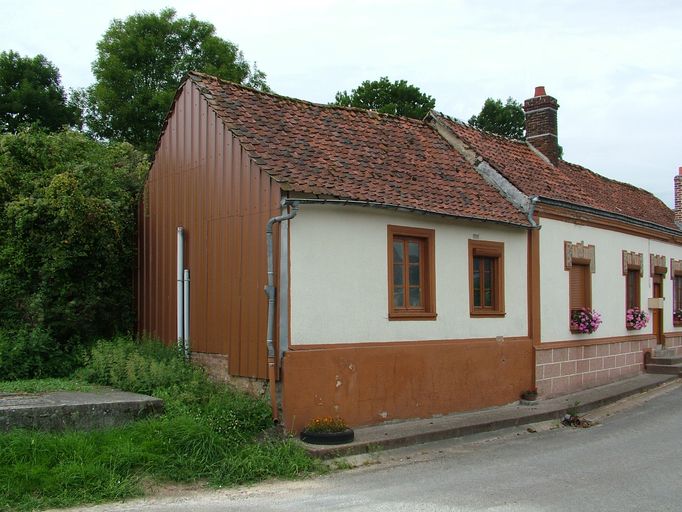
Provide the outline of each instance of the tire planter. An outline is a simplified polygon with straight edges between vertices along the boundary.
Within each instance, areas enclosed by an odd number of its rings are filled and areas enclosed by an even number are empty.
[[[301,431],[300,435],[300,439],[304,442],[311,444],[326,445],[334,445],[350,443],[354,440],[354,431],[351,429],[346,429],[339,432],[310,432],[306,430]]]

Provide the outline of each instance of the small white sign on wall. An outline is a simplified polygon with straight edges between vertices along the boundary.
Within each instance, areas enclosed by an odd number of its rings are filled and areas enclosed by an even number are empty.
[[[663,309],[664,305],[664,298],[648,298],[648,308],[651,309]]]

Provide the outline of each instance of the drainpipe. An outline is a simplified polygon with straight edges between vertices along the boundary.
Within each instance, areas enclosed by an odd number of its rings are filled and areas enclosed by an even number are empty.
[[[184,229],[178,226],[177,231],[177,339],[178,349],[184,351],[184,334],[183,315],[184,317],[183,306],[184,291],[183,280],[184,254]]]
[[[269,219],[266,226],[267,264],[267,272],[268,278],[265,292],[268,298],[267,334],[266,345],[267,343],[268,374],[273,421],[278,424],[279,420],[276,391],[275,356],[273,337],[275,316],[275,308],[276,292],[274,284],[273,225],[294,218],[298,212],[299,205],[297,201],[291,204],[291,212],[287,214],[283,214]],[[281,208],[285,208],[284,201]]]
[[[190,272],[188,269],[184,269],[184,277],[183,281],[184,287],[183,316],[183,346],[185,359],[188,360],[190,353]]]

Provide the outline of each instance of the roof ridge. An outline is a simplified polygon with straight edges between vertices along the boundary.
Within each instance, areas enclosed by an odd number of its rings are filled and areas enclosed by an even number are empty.
[[[307,100],[284,95],[269,91],[265,91],[217,77],[209,74],[197,71],[189,71],[181,82],[181,86],[187,79],[191,79],[196,83],[195,77],[205,80],[206,79],[215,81],[221,84],[231,86],[252,92],[258,94],[268,96],[274,99],[287,101],[298,104],[331,110],[339,110],[367,115],[391,118],[412,123],[417,123],[425,125],[423,119],[416,119],[396,114],[383,113],[374,110],[357,107],[350,107],[338,105],[319,103]]]
[[[478,132],[485,135],[500,139],[507,142],[517,143],[528,146],[529,144],[526,140],[520,139],[516,139],[508,137],[486,130],[473,126],[468,123],[453,116],[448,115],[436,110],[431,110],[439,115],[444,117],[453,122]]]

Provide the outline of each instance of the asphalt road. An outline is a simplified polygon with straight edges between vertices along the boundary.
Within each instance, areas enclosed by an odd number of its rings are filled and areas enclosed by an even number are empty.
[[[602,410],[594,416],[600,423],[586,430],[559,426],[554,421],[535,426],[537,432],[529,433],[525,427],[463,439],[446,441],[381,453],[355,460],[360,467],[298,482],[276,482],[232,490],[212,491],[97,507],[87,510],[108,511],[262,511],[407,511],[411,512],[442,511],[682,511],[682,387],[678,384]]]

